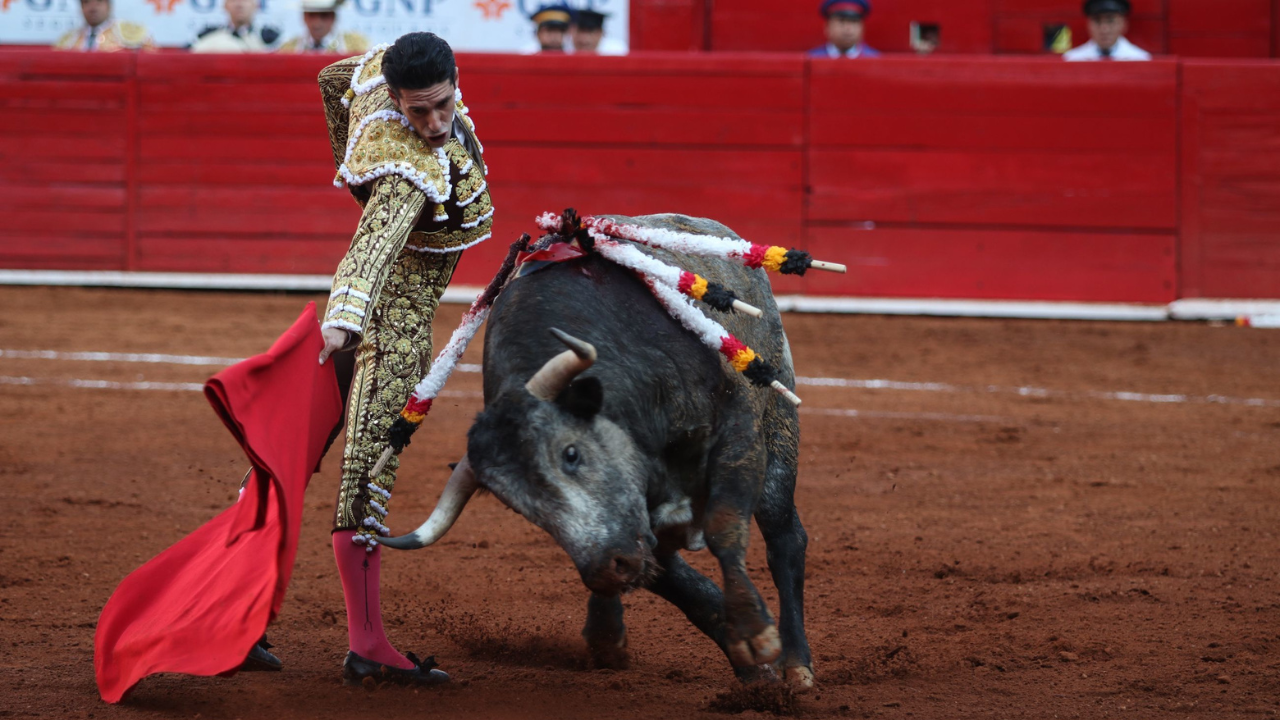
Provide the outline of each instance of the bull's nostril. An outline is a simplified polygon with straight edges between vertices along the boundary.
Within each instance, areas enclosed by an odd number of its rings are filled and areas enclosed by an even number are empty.
[[[640,564],[635,560],[626,556],[616,556],[613,561],[613,568],[616,575],[627,578],[634,577],[638,575],[640,571]]]

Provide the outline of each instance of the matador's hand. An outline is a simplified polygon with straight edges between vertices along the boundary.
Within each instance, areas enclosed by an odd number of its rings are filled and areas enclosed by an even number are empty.
[[[344,329],[331,327],[322,329],[322,334],[325,344],[324,348],[319,355],[319,362],[322,366],[332,354],[343,349],[350,341],[350,333]]]

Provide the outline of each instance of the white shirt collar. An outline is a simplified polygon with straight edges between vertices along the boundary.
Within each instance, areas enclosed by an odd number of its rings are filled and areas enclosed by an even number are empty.
[[[862,45],[860,44],[843,53],[832,43],[828,43],[826,47],[828,56],[832,58],[858,58],[862,53]]]

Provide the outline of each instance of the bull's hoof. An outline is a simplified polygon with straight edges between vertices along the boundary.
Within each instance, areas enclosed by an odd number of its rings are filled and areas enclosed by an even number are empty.
[[[787,683],[795,692],[800,693],[807,692],[815,688],[816,683],[812,669],[806,666],[794,666],[785,668],[785,679]]]
[[[589,646],[590,657],[593,668],[601,669],[624,670],[629,669],[630,663],[630,657],[627,649],[628,643],[625,633],[617,643],[594,645]]]
[[[764,684],[770,684],[782,682],[773,665],[760,665],[758,666],[734,667],[734,674],[743,685]]]
[[[769,624],[763,631],[748,640],[742,640],[730,643],[728,647],[731,662],[734,666],[739,667],[768,664],[774,662],[781,655],[782,647],[776,625]]]

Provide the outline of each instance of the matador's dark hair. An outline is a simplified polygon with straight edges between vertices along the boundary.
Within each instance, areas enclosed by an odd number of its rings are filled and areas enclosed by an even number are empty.
[[[456,61],[452,50],[446,41],[433,33],[425,32],[416,32],[402,35],[383,55],[382,71],[388,85],[393,89],[417,90],[428,88],[443,82],[456,82]]]

